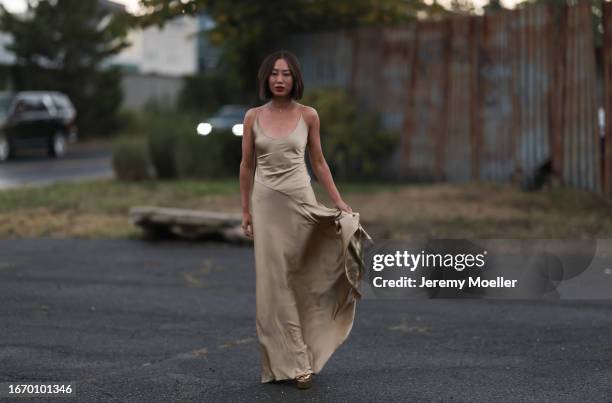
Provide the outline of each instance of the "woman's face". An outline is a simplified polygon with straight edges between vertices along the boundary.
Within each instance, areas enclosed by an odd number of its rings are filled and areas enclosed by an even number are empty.
[[[274,96],[286,96],[290,94],[292,89],[293,83],[293,78],[289,69],[287,62],[282,58],[276,60],[272,71],[268,79],[268,83],[270,90]]]

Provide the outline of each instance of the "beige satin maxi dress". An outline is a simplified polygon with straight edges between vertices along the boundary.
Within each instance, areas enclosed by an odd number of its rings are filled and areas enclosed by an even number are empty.
[[[261,356],[261,383],[293,378],[300,374],[319,373],[332,354],[347,339],[353,324],[356,302],[361,297],[359,286],[363,273],[363,240],[372,240],[359,223],[359,214],[328,208],[316,201],[304,158],[309,128],[301,115],[297,125],[291,133],[281,138],[273,138],[266,135],[256,119],[253,126],[256,163],[251,199],[256,277],[256,327]]]

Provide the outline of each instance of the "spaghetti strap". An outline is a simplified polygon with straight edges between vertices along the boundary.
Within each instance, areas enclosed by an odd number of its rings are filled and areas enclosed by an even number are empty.
[[[255,116],[252,131],[253,129],[254,137],[255,139],[257,136],[257,132],[259,128],[258,120],[259,114],[259,108],[256,108],[255,111]],[[257,126],[257,131],[255,127],[255,126]]]

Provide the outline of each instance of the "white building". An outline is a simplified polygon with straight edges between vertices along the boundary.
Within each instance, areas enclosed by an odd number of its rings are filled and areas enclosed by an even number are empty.
[[[130,32],[128,39],[132,45],[111,60],[112,64],[118,64],[133,68],[139,73],[178,76],[194,74],[198,71],[198,19],[194,17],[183,16],[167,22],[161,29],[155,25],[145,29]]]
[[[8,51],[6,47],[13,42],[13,36],[5,32],[0,32],[0,64],[5,65],[10,65],[14,64],[16,60],[15,56],[12,52]]]
[[[216,68],[219,56],[219,50],[209,44],[206,37],[198,32],[210,29],[215,25],[205,14],[198,16],[184,16],[168,21],[161,29],[157,26],[152,26],[142,30],[134,30],[129,33],[128,40],[132,45],[107,62],[111,64],[120,65],[125,71],[122,83],[124,97],[123,107],[134,109],[139,109],[152,100],[166,105],[175,103],[184,83],[182,77],[198,73],[203,70],[208,70]]]
[[[209,45],[205,37],[198,32],[212,28],[213,24],[208,17],[201,15],[199,16],[182,16],[169,21],[161,28],[157,26],[151,26],[142,30],[131,31],[128,36],[131,46],[112,59],[111,63],[121,65],[131,71],[146,74],[153,74],[169,76],[180,76],[194,74],[203,69],[210,69],[215,67],[217,62],[219,53],[217,49]]]

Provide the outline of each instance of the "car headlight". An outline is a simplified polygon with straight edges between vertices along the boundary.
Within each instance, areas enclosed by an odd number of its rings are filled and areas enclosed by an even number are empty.
[[[234,124],[232,128],[232,133],[237,136],[242,136],[243,134],[243,124]]]
[[[209,123],[199,123],[196,130],[199,135],[207,135],[211,133],[212,129],[212,125]]]

